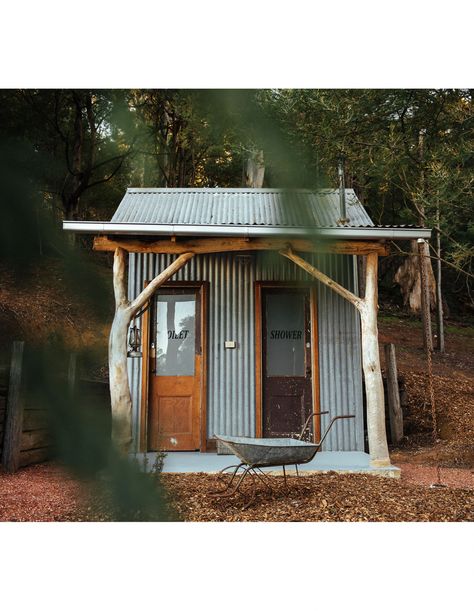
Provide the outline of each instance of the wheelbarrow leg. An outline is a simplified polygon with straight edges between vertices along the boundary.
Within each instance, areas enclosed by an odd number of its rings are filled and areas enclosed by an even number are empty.
[[[295,464],[296,473],[297,477],[299,477],[299,473],[298,464]]]
[[[248,509],[253,503],[256,497],[256,482],[254,478],[251,478],[252,484],[252,493],[250,498],[248,502],[243,505],[242,510]],[[251,467],[249,467],[247,471],[248,472],[252,471],[255,475],[258,475],[256,471]]]
[[[228,488],[231,486],[240,468],[244,467],[243,463],[239,463],[239,464],[235,466],[234,472],[232,474],[231,479],[227,487]],[[223,471],[220,472],[223,473]],[[231,466],[230,468],[232,468]]]
[[[245,466],[243,462],[235,467],[234,472],[232,476],[231,481],[223,491],[213,492],[209,493],[210,496],[215,496],[221,498],[228,498],[234,496],[237,492],[241,493],[240,488],[243,482],[251,467]],[[238,471],[241,467],[244,469],[243,473],[239,476],[236,484],[232,488],[231,486],[235,479]]]
[[[259,468],[255,467],[253,471],[270,490],[274,490],[273,484],[270,479],[268,475]]]
[[[244,463],[240,463],[237,465],[232,465],[223,469],[218,473],[218,477],[219,481],[223,481],[222,477],[225,472],[231,469],[235,469],[234,470],[229,481],[226,486],[224,483],[224,488],[221,490],[209,493],[212,495],[221,495],[227,492],[232,485],[235,478],[240,468],[244,468]]]

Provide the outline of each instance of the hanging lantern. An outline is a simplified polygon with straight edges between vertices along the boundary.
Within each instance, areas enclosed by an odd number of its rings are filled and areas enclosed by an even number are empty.
[[[128,339],[129,349],[126,356],[133,358],[138,358],[142,356],[141,347],[141,333],[140,329],[136,326],[132,325],[129,330],[129,335]]]

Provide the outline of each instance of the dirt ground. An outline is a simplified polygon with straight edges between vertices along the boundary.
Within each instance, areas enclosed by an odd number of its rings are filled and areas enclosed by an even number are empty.
[[[474,521],[474,476],[468,470],[454,469],[441,469],[441,479],[448,487],[430,487],[438,481],[436,469],[402,464],[402,480],[365,475],[322,474],[297,478],[291,477],[286,491],[281,477],[272,478],[275,490],[268,490],[258,483],[256,502],[247,509],[241,509],[245,503],[244,497],[225,499],[214,498],[208,493],[218,489],[219,483],[215,475],[203,474],[164,474],[161,479],[169,493],[171,502],[180,519],[187,521],[386,521]],[[90,483],[77,481],[58,465],[51,463],[24,468],[14,475],[0,474],[0,521],[105,521],[110,519],[103,511],[93,492],[94,488]]]
[[[39,260],[38,264],[30,268],[22,276],[14,272],[4,264],[0,264],[0,327],[2,331],[0,339],[0,361],[7,363],[10,356],[12,340],[22,340],[36,344],[48,342],[54,339],[59,339],[72,350],[90,349],[97,350],[105,354],[111,316],[104,316],[102,310],[93,301],[83,298],[86,290],[81,290],[81,284],[73,291],[68,284],[66,271],[63,264],[57,259],[45,257]],[[104,286],[109,286],[110,269],[99,266],[95,266],[99,280],[103,277]],[[104,308],[109,308],[112,316],[113,312],[111,304],[106,303]]]
[[[419,464],[474,468],[474,331],[473,327],[452,324],[447,326],[445,354],[433,352],[433,377],[437,422],[437,442],[432,441],[433,422],[429,397],[426,355],[422,347],[422,331],[420,322],[405,318],[380,318],[379,329],[380,344],[394,343],[396,347],[398,373],[405,386],[406,400],[404,408],[404,425],[405,437],[399,445],[390,449],[393,462],[410,462]],[[384,367],[384,355],[381,349],[382,366]]]

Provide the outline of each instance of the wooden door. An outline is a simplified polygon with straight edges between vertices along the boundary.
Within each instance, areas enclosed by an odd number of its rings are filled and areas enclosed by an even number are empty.
[[[299,434],[306,420],[312,411],[312,362],[310,296],[310,289],[286,288],[267,288],[262,291],[263,354],[262,352],[263,430],[263,437],[278,437]]]
[[[201,302],[199,288],[163,288],[158,291],[154,299],[151,323],[150,344],[150,388],[148,430],[148,450],[173,450],[190,451],[200,449],[201,374],[202,368],[201,325]]]

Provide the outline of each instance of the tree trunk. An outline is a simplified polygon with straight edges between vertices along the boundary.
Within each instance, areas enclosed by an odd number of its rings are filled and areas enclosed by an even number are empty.
[[[417,242],[413,240],[410,245],[411,255],[406,258],[404,262],[398,269],[394,277],[394,282],[400,285],[400,289],[403,297],[403,303],[409,310],[412,314],[420,314],[422,310],[422,304],[421,281]],[[430,299],[430,304],[435,304],[436,296],[436,284],[432,268],[428,261],[426,268],[426,275],[428,283]],[[425,251],[426,255],[430,253]],[[428,243],[425,247],[428,248]]]
[[[247,166],[245,176],[245,186],[249,188],[262,188],[264,180],[265,169],[264,160],[264,155],[262,149],[253,153],[247,160]]]
[[[423,329],[423,344],[425,349],[431,352],[433,348],[431,320],[430,311],[435,302],[431,296],[430,298],[430,289],[428,281],[428,269],[432,270],[429,257],[429,247],[427,242],[420,238],[417,242],[418,246],[421,283],[421,306]]]
[[[358,307],[361,318],[362,360],[365,381],[368,437],[371,460],[372,466],[385,466],[390,465],[385,425],[385,415],[384,392],[379,353],[377,319],[378,299],[377,281],[378,255],[373,253],[367,256],[366,270],[365,297],[362,304]]]
[[[158,288],[172,276],[193,257],[193,253],[186,253],[180,256],[165,270],[152,280],[133,302],[128,301],[126,295],[126,270],[127,252],[121,248],[117,248],[114,255],[113,278],[116,309],[109,339],[109,379],[112,414],[112,439],[116,446],[124,453],[129,451],[132,439],[132,403],[128,376],[127,357],[127,336],[130,323],[133,317],[147,302]]]
[[[436,254],[437,258],[436,263],[436,296],[437,294],[436,302],[437,324],[437,348],[439,352],[444,353],[445,351],[444,325],[443,312],[442,287],[441,249],[440,218],[439,203],[438,203],[436,214]]]
[[[360,314],[361,320],[362,350],[362,360],[366,392],[367,418],[369,449],[372,466],[378,467],[390,465],[385,425],[385,407],[383,383],[380,363],[378,339],[377,318],[377,279],[378,257],[376,253],[367,254],[365,288],[365,298],[360,298],[347,289],[343,287],[287,248],[279,253],[291,260],[356,307]]]

